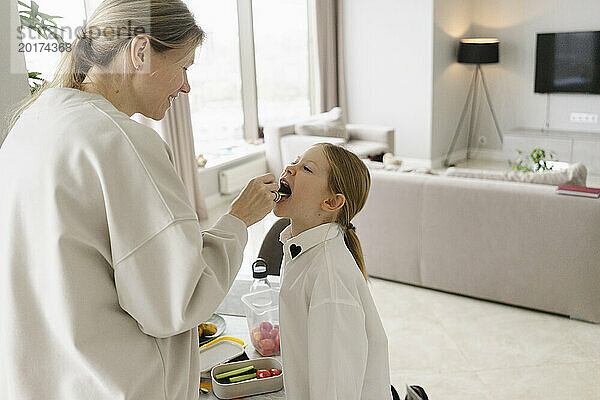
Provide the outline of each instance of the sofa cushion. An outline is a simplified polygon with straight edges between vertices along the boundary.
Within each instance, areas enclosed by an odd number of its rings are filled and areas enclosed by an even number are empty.
[[[325,142],[340,145],[344,144],[345,140],[343,138],[316,136],[287,135],[280,138],[280,144],[283,169],[288,163],[292,162],[300,155],[312,145]]]
[[[342,109],[340,107],[336,107],[327,112],[311,116],[295,124],[295,131],[297,135],[308,136],[317,136],[343,138],[344,140],[348,140],[348,135],[342,113]]]
[[[562,170],[554,170],[535,172],[526,172],[507,170],[481,170],[473,169],[449,168],[446,172],[445,176],[498,180],[511,181],[551,185],[560,185],[565,184],[586,186],[587,171],[586,167],[580,163],[575,163]]]
[[[364,158],[371,155],[375,155],[379,154],[384,153],[388,151],[388,147],[387,143],[376,142],[363,140],[350,140],[346,144],[342,145],[348,150],[352,152],[361,158]]]

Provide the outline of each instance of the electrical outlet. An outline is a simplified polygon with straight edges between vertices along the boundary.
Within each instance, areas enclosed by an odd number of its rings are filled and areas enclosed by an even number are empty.
[[[480,136],[479,139],[479,144],[484,145],[487,143],[487,139],[486,136]]]
[[[579,123],[593,124],[598,123],[598,114],[590,113],[571,113],[570,116],[570,122]]]

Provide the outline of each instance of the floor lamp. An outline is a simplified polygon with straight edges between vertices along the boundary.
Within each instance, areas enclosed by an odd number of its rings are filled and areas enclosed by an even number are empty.
[[[444,163],[445,167],[451,166],[449,159],[453,151],[458,138],[468,109],[471,108],[467,145],[467,161],[470,157],[470,148],[475,118],[479,78],[480,78],[499,138],[501,143],[503,143],[503,137],[491,101],[487,85],[481,68],[481,64],[499,63],[499,40],[496,38],[465,38],[460,40],[457,60],[459,63],[476,64],[470,86],[466,101],[461,114],[460,119]]]

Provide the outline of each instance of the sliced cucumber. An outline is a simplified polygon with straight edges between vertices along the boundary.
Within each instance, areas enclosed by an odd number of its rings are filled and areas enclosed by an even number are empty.
[[[256,378],[256,373],[252,373],[252,374],[241,375],[232,377],[229,378],[230,383],[235,383],[251,379]]]
[[[237,375],[239,375],[254,369],[254,366],[250,365],[252,366],[249,366],[230,371],[215,375],[215,377],[217,380],[226,378],[231,377]]]

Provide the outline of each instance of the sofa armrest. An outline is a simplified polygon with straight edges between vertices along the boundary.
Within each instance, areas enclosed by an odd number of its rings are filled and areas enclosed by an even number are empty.
[[[395,128],[390,127],[362,124],[347,124],[346,129],[350,140],[362,140],[387,143],[389,152],[394,152],[395,140]]]
[[[264,127],[265,156],[266,158],[269,171],[277,175],[281,172],[282,168],[281,148],[280,146],[281,138],[285,136],[294,134],[294,124],[287,124],[285,125],[273,125]]]

